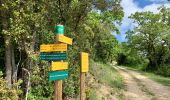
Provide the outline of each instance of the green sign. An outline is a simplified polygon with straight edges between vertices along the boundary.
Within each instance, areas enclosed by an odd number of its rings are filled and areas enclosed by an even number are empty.
[[[66,60],[67,58],[67,54],[66,53],[62,53],[48,52],[41,52],[40,55],[40,60],[54,61],[57,60]]]
[[[64,26],[62,25],[57,25],[55,28],[55,34],[64,34]]]
[[[49,80],[51,81],[64,79],[68,77],[68,71],[58,71],[52,72],[53,71],[49,72]]]

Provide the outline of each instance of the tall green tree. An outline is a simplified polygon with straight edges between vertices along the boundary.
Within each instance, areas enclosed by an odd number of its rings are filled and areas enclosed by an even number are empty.
[[[155,14],[151,12],[137,12],[129,17],[134,20],[134,22],[136,25],[134,29],[134,31],[128,32],[128,36],[127,36],[129,40],[128,41],[131,46],[141,52],[139,53],[146,57],[149,61],[148,69],[154,70],[158,70],[158,69],[162,63],[163,65],[170,55],[169,54],[169,44],[167,40],[168,37],[169,39],[169,33],[166,31],[169,30],[170,25],[169,24],[169,18],[170,20],[169,12],[170,12],[169,8],[161,7],[159,9],[160,12],[157,14]]]

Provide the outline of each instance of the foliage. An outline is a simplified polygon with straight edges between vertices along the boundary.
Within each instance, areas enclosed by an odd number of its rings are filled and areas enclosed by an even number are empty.
[[[114,52],[114,50],[117,44],[116,45],[117,41],[116,39],[111,33],[112,31],[116,31],[118,29],[113,25],[112,21],[119,23],[122,19],[123,14],[121,13],[120,12],[120,16],[116,17],[118,16],[113,17],[114,12],[111,11],[114,9],[108,10],[104,10],[100,13],[97,11],[93,9],[94,10],[90,10],[86,15],[86,13],[81,15],[83,19],[84,20],[79,20],[79,24],[76,26],[73,24],[78,21],[71,21],[74,19],[67,19],[66,22],[66,34],[74,39],[73,47],[69,47],[68,56],[69,54],[68,62],[69,60],[70,67],[69,69],[70,77],[66,80],[63,82],[67,85],[63,85],[66,90],[63,95],[72,96],[75,94],[78,94],[79,90],[79,69],[80,63],[79,56],[79,52],[83,51],[91,53],[90,54],[90,58],[97,60],[99,60],[104,62],[111,61],[114,57],[115,50]],[[122,10],[120,7],[119,11],[122,12]],[[107,11],[107,18],[105,15]],[[90,4],[90,8],[93,4],[93,2],[91,6]],[[67,21],[69,21],[68,25],[67,22]],[[87,8],[85,11],[88,10]],[[79,2],[80,4],[82,3],[80,2]],[[117,1],[112,1],[115,2]],[[117,6],[120,4],[116,5]],[[106,54],[101,54],[104,53]],[[107,52],[106,50],[107,48]]]
[[[91,55],[92,58],[99,61],[105,62],[109,62],[115,58],[116,54],[116,48],[118,44],[118,42],[115,37],[111,33],[111,31],[115,31],[116,30],[112,23],[106,23],[104,22],[112,19],[103,18],[104,14],[93,11],[89,13],[87,17],[88,18],[85,24],[84,25],[83,32],[84,33],[80,32],[80,36],[81,36],[85,33],[84,37],[82,38],[78,38],[81,39],[81,40],[85,38],[87,42],[82,41],[78,40],[79,41],[78,43],[79,47],[87,51],[92,52]],[[85,46],[82,46],[83,45]],[[86,49],[87,48],[89,49]]]
[[[162,75],[168,77],[170,76],[170,65],[164,65],[166,64],[162,65],[161,65],[156,73],[160,75]]]
[[[127,32],[128,44],[131,49],[137,52],[133,52],[140,58],[141,57],[145,58],[146,64],[148,59],[148,67],[147,65],[146,69],[154,71],[154,70],[160,72],[160,70],[166,69],[166,70],[170,68],[166,65],[169,63],[170,51],[169,39],[170,37],[169,31],[170,23],[169,21],[170,17],[170,9],[163,6],[157,9],[161,12],[155,14],[151,12],[136,12],[136,13],[131,15],[130,18],[132,18],[136,26],[135,26],[133,31],[129,31]],[[164,74],[165,75],[166,75],[165,71]],[[131,57],[136,57],[134,56],[133,56]],[[165,67],[166,66],[168,67]]]
[[[46,99],[50,100],[48,99],[53,99],[53,95],[52,95],[54,90],[53,89],[53,82],[49,81],[48,78],[48,72],[50,64],[45,61],[40,62],[39,60],[39,56],[35,54],[31,56],[31,60],[32,59],[34,63],[38,63],[34,65],[36,66],[34,66],[32,67],[31,72],[32,76],[31,74],[31,81],[30,79],[31,84],[31,88],[30,86],[29,90],[28,98],[29,100],[36,99],[34,100],[39,99]]]
[[[12,64],[11,72],[14,74],[13,69],[16,73],[16,79],[21,78],[24,80],[22,86],[23,92],[22,96],[25,97],[25,88],[27,88],[26,84],[28,81],[28,75],[22,71],[22,68],[26,68],[31,74],[31,78],[30,82],[31,84],[28,99],[45,99],[49,98],[52,99],[52,94],[54,90],[52,88],[53,83],[48,81],[48,67],[50,66],[47,62],[39,61],[39,48],[40,44],[45,43],[54,43],[54,26],[57,24],[63,24],[65,27],[65,35],[73,38],[73,46],[70,46],[68,50],[69,73],[69,78],[63,81],[63,97],[77,95],[79,92],[79,68],[80,64],[79,53],[81,51],[89,52],[91,58],[100,61],[106,62],[110,62],[114,59],[116,55],[118,42],[112,34],[113,31],[119,33],[119,31],[115,24],[120,24],[123,17],[123,10],[120,4],[120,0],[114,0],[110,1],[106,0],[57,0],[53,1],[47,0],[29,1],[17,0],[2,0],[0,9],[0,13],[4,13],[4,16],[0,16],[1,17],[0,22],[1,26],[0,37],[5,42],[2,42],[2,46],[0,48],[0,53],[9,49],[5,48],[9,46],[10,43],[13,47],[8,48],[11,50],[15,50],[14,55],[9,54],[9,59],[15,58],[14,64]],[[5,53],[0,55],[0,59],[3,59],[6,54]],[[0,63],[2,67],[3,66],[7,67],[7,65],[3,65]]]
[[[120,44],[119,49],[120,49],[116,60],[117,60],[117,64],[120,65],[126,65],[126,66],[138,68],[139,67],[143,67],[148,64],[148,63],[147,59],[140,54],[137,50],[132,48],[128,43],[124,42]]]
[[[19,96],[22,92],[19,85],[23,82],[20,80],[12,85],[13,86],[7,86],[7,82],[6,81],[2,76],[2,72],[0,70],[0,88],[1,92],[0,90],[0,95],[1,99],[0,97],[1,100],[7,99],[5,100],[15,100],[19,99]]]

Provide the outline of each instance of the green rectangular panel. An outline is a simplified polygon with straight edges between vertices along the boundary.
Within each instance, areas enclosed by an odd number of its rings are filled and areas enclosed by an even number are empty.
[[[57,60],[66,60],[67,58],[67,54],[65,53],[60,53],[50,52],[52,53],[46,52],[41,52],[40,55],[40,60],[54,61]]]
[[[55,34],[64,34],[64,26],[62,25],[57,25],[55,28]]]
[[[68,71],[56,71],[52,72],[53,71],[49,72],[49,80],[52,81],[56,80],[60,80],[64,79],[68,77]]]

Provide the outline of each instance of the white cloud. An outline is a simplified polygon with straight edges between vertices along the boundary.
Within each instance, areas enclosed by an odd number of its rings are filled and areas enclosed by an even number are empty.
[[[141,11],[141,10],[138,6],[137,8],[137,4],[134,3],[133,0],[122,0],[121,4],[123,8],[124,12],[124,18],[122,22],[121,28],[125,28],[128,27],[131,22],[130,18],[129,20],[128,17],[128,16],[132,15],[131,14],[136,12],[137,11]]]
[[[158,12],[157,8],[163,5],[161,4],[150,4],[152,5],[145,6],[143,9],[143,11],[150,11],[155,13],[159,13]],[[170,7],[170,4],[164,4],[165,7]]]
[[[150,11],[154,13],[158,13],[158,12],[157,8],[161,6],[163,4],[159,4],[158,1],[160,2],[164,2],[166,0],[149,0],[156,3],[154,3],[149,5],[148,5],[143,8],[138,7],[138,4],[132,0],[122,0],[121,4],[123,8],[125,15],[124,13],[124,18],[122,22],[122,25],[119,27],[122,35],[121,38],[122,36],[122,40],[125,40],[125,32],[129,30],[127,29],[132,29],[133,27],[132,20],[127,17],[130,16],[132,14],[133,14],[138,11],[139,12],[146,11]],[[170,3],[166,3],[164,4],[166,7],[170,7]]]
[[[169,1],[165,0],[147,0],[155,3],[167,3]]]

